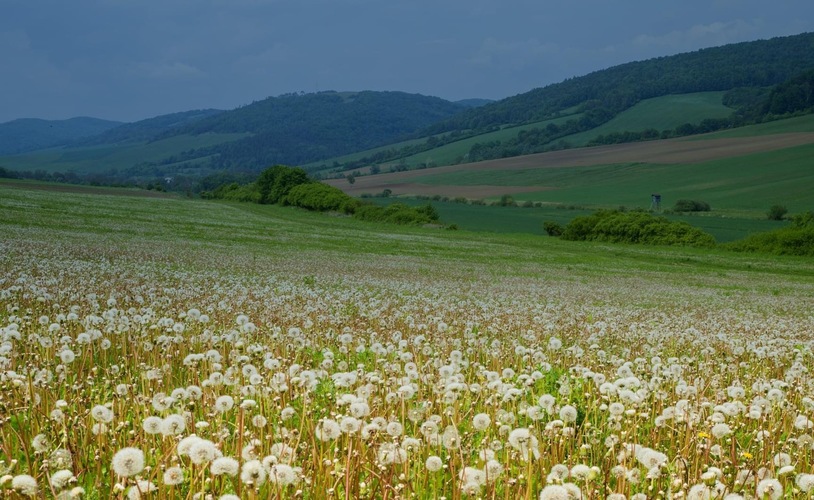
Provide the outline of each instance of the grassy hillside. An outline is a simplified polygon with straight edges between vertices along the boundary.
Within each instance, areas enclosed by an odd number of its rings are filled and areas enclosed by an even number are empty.
[[[814,153],[814,144],[781,150],[691,164],[665,165],[630,163],[581,167],[559,167],[507,170],[464,171],[434,174],[430,172],[411,181],[420,184],[451,186],[476,186],[480,185],[505,186],[507,193],[512,193],[512,187],[540,186],[540,192],[515,193],[515,199],[579,205],[614,207],[620,205],[649,207],[651,193],[662,193],[664,206],[668,208],[678,199],[700,199],[708,202],[717,210],[758,214],[773,204],[783,202],[793,211],[810,210],[814,188],[814,172],[810,167],[810,159]]]
[[[88,137],[94,136],[121,125],[121,122],[111,121],[85,117],[78,117],[65,120],[20,119],[0,124],[0,155],[12,155],[34,150],[61,145]]]
[[[642,100],[665,95],[727,90],[735,88],[776,85],[814,66],[814,33],[805,33],[800,35],[733,44],[620,65],[538,89],[471,110],[429,128],[427,134],[479,128],[510,123],[526,123],[546,119],[552,114],[572,106],[584,105],[597,125]]]
[[[124,174],[128,171],[134,171],[136,175],[144,175],[143,171],[152,171],[151,163],[168,162],[190,150],[210,147],[214,145],[239,139],[248,134],[218,134],[182,135],[151,142],[141,142],[122,144],[111,144],[71,148],[58,148],[21,155],[0,157],[0,166],[12,170],[41,170],[51,172],[105,173],[114,168]],[[156,173],[148,175],[160,175],[160,171]]]
[[[365,92],[322,92],[311,94],[293,94],[265,99],[179,129],[180,133],[198,134],[207,132],[226,133],[251,133],[252,135],[239,141],[214,147],[201,153],[217,154],[216,168],[260,169],[276,163],[299,164],[351,153],[398,141],[424,127],[462,111],[464,107],[439,98],[400,92]]]
[[[205,118],[213,117],[223,112],[222,110],[212,109],[203,109],[163,115],[131,123],[124,124],[92,137],[66,145],[74,147],[121,143],[148,142],[159,139],[162,135]]]
[[[597,127],[590,130],[561,138],[573,147],[580,147],[585,145],[597,136],[616,132],[637,131],[652,129],[659,131],[672,130],[686,123],[697,124],[708,118],[724,118],[732,114],[733,109],[722,104],[722,98],[725,92],[702,92],[689,94],[671,95],[643,100],[632,107],[622,112],[609,121]]]

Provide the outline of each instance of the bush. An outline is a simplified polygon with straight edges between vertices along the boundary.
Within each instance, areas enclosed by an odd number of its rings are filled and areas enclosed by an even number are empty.
[[[588,216],[577,217],[568,224],[561,235],[562,239],[580,241],[605,241],[609,242],[706,247],[711,247],[715,245],[715,239],[707,233],[684,222],[676,221],[671,221],[663,217],[654,216],[644,212],[624,212],[603,210]]]
[[[291,189],[298,185],[312,182],[305,171],[300,168],[294,168],[281,165],[276,165],[264,170],[260,175],[256,182],[257,188],[260,194],[260,198],[259,202],[265,204],[274,204],[283,202]]]
[[[790,226],[778,230],[754,234],[744,239],[729,243],[725,247],[734,251],[747,252],[761,252],[779,255],[814,256],[814,226]]]
[[[421,207],[411,207],[401,203],[395,203],[384,207],[368,204],[360,204],[355,210],[353,216],[358,219],[368,221],[400,224],[407,225],[417,225],[433,223],[438,221],[438,215],[434,208],[431,204],[427,204]]]
[[[710,205],[707,202],[695,200],[681,199],[676,201],[673,210],[677,212],[697,212],[710,211],[711,209]]]
[[[315,182],[313,183],[301,184],[291,188],[284,201],[285,204],[316,211],[340,211],[352,198],[336,187],[321,183]]]
[[[553,237],[557,237],[561,236],[565,228],[560,224],[556,222],[552,221],[545,221],[543,224],[543,228],[548,235]]]
[[[771,206],[767,214],[767,218],[770,220],[783,220],[785,216],[788,212],[788,210],[785,206],[778,204],[774,204],[776,205]]]
[[[205,191],[201,193],[201,197],[205,199],[220,199],[232,201],[249,202],[259,203],[260,198],[260,194],[255,184],[238,185],[235,181],[227,184],[224,184],[211,191]]]

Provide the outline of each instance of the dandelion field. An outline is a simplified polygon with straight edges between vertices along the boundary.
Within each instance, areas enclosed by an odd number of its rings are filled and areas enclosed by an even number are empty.
[[[646,248],[564,242],[546,238],[383,226],[278,207],[38,191],[2,185],[0,197],[0,498],[377,498],[541,498],[809,498],[814,486],[814,380],[811,374],[814,339],[814,262],[703,250]]]

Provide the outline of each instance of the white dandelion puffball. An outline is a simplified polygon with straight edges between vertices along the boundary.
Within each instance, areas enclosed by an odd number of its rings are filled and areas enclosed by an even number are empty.
[[[121,477],[131,477],[143,471],[145,464],[144,452],[138,448],[128,447],[120,450],[113,456],[112,463],[112,467],[116,474]]]

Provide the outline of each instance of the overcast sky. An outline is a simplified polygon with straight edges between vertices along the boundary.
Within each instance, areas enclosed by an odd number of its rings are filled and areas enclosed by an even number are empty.
[[[173,112],[205,108],[229,109],[283,93],[324,90],[395,90],[432,95],[452,100],[477,97],[499,99],[617,64],[725,44],[814,31],[814,0],[687,0],[677,3],[660,0],[365,0],[0,0],[0,123],[22,117],[61,119],[84,115],[127,122]]]

